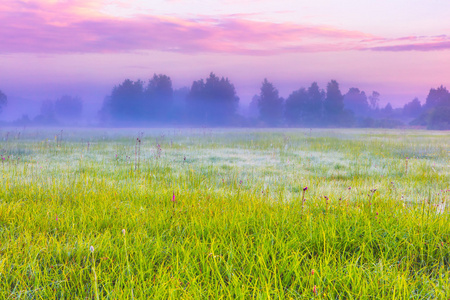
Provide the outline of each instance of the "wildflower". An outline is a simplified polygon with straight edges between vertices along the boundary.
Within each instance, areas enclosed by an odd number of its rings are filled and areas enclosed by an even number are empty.
[[[317,293],[317,289],[315,284],[313,288],[313,293],[316,294]]]
[[[348,190],[351,190],[351,187],[348,187]]]
[[[314,275],[315,271],[313,268],[311,271],[311,275]]]
[[[305,196],[306,190],[309,188],[305,187],[303,188],[302,197],[302,209],[303,211],[303,207],[306,199],[305,200]]]
[[[243,182],[244,181],[240,180],[239,184],[242,184]]]
[[[122,229],[122,233],[125,237],[126,231],[125,229]]]
[[[93,253],[94,252],[94,248],[91,244],[90,248],[90,252]]]
[[[176,203],[175,193],[173,192],[172,202]]]

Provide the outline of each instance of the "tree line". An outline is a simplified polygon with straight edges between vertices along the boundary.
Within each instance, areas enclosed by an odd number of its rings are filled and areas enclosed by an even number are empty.
[[[146,82],[140,80],[134,81],[127,79],[112,88],[111,92],[104,100],[98,115],[102,125],[119,126],[141,125],[146,126],[182,125],[203,126],[245,126],[272,127],[282,126],[297,127],[397,127],[407,125],[426,127],[432,129],[450,129],[450,93],[445,86],[431,88],[423,106],[416,97],[401,108],[394,109],[389,102],[384,108],[379,106],[380,94],[373,90],[369,95],[355,87],[350,88],[344,95],[340,90],[339,83],[331,79],[323,90],[315,81],[308,87],[301,87],[293,92],[285,99],[281,97],[275,85],[266,79],[262,81],[258,95],[254,96],[247,108],[239,110],[239,99],[234,86],[229,79],[210,73],[209,77],[193,81],[190,88],[173,89],[171,77],[161,74],[156,74]],[[51,125],[65,123],[73,124],[81,119],[83,106],[81,98],[66,95],[54,101],[43,101],[40,114],[32,120],[25,116],[15,122],[41,125]],[[6,95],[0,91],[0,111],[8,104]]]
[[[226,78],[220,78],[212,73],[208,78],[194,81],[190,89],[186,88],[174,90],[170,77],[163,75],[155,75],[145,84],[142,80],[132,81],[128,79],[113,88],[111,94],[105,98],[100,114],[100,118],[104,122],[117,124],[138,123],[156,124],[175,123],[186,123],[197,125],[226,126],[234,123],[239,102],[234,85]]]
[[[272,127],[280,126],[301,127],[395,127],[407,125],[425,126],[431,129],[450,129],[450,92],[443,86],[431,89],[423,106],[416,97],[401,108],[394,109],[390,103],[380,108],[380,94],[374,90],[368,95],[354,86],[343,95],[336,80],[331,80],[323,90],[315,81],[308,87],[302,87],[294,91],[285,99],[281,97],[276,86],[265,78],[261,84],[259,94],[255,95],[246,110],[238,110],[240,100],[230,79],[210,74],[208,78],[194,81],[190,88],[173,89],[170,77],[165,75],[155,75],[146,83],[140,80],[134,81],[127,79],[113,88],[110,95],[105,98],[100,114],[102,122],[116,125],[137,124],[161,125],[168,124],[187,124],[199,126],[249,126]]]
[[[13,121],[11,125],[32,126],[30,125],[41,126],[70,125],[80,125],[82,120],[83,104],[81,98],[77,96],[64,95],[54,101],[50,100],[41,101],[40,112],[32,119],[26,114],[17,120]]]

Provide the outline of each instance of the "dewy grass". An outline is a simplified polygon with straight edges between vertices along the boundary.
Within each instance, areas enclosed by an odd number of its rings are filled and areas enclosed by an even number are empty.
[[[450,298],[449,157],[448,147],[450,140],[448,133],[424,131],[376,130],[367,133],[361,130],[274,129],[269,131],[235,129],[148,129],[106,130],[64,129],[64,140],[59,129],[26,129],[19,132],[9,129],[0,132],[0,153],[2,158],[0,182],[0,298],[39,299],[53,298],[64,299],[84,298],[117,299],[270,298],[317,299]],[[140,141],[136,149],[136,132]]]

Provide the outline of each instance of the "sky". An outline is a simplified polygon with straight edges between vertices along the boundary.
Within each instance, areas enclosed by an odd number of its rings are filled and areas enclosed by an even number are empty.
[[[10,107],[6,117],[15,118],[13,111],[18,108],[36,112],[41,101],[48,99],[53,100],[65,94],[79,95],[92,112],[98,109],[104,97],[110,93],[112,88],[127,78],[147,80],[155,73],[170,75],[175,88],[191,85],[193,80],[207,77],[211,71],[220,76],[228,77],[235,86],[242,103],[248,103],[254,94],[258,94],[264,77],[274,83],[284,98],[294,90],[308,86],[315,80],[323,89],[331,79],[338,80],[343,94],[351,87],[357,87],[369,94],[374,90],[380,92],[382,105],[389,102],[397,108],[417,96],[423,103],[430,88],[442,85],[450,87],[450,1],[446,0],[318,0],[312,1],[290,0],[96,0],[1,0],[0,5],[0,88],[9,98]]]

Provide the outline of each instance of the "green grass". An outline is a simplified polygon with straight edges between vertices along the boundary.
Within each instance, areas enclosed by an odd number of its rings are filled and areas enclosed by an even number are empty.
[[[0,153],[5,159],[0,164],[0,299],[166,299],[247,298],[266,299],[349,299],[450,298],[450,214],[448,206],[450,191],[449,132],[394,130],[339,130],[280,129],[276,130],[210,129],[64,129],[62,142],[57,140],[60,129],[28,129],[20,131],[2,129],[0,133]],[[137,169],[136,139],[142,131],[143,135]],[[303,187],[308,188],[303,199]]]

